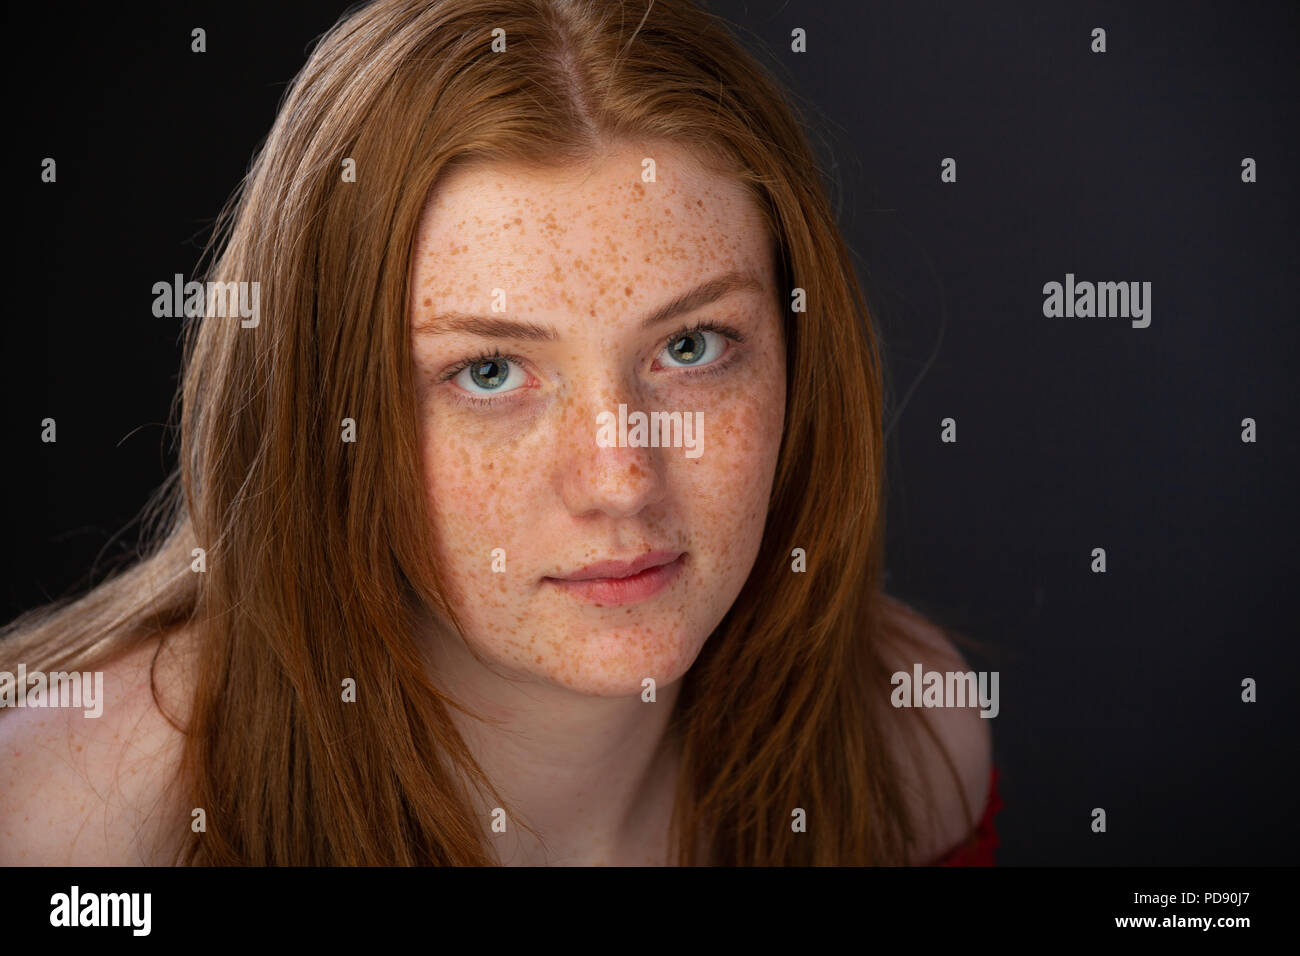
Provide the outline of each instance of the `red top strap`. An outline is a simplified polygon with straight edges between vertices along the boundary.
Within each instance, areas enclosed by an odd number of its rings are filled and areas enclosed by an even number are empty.
[[[989,792],[986,807],[983,815],[971,837],[944,857],[932,864],[936,866],[995,866],[994,851],[1000,841],[994,825],[994,815],[1004,807],[997,786],[999,774],[998,768],[994,767],[991,774]]]

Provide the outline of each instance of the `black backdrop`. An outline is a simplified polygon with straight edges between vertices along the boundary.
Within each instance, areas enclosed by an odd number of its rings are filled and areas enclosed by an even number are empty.
[[[1001,712],[992,725],[1004,799],[999,863],[1167,864],[1287,862],[1297,850],[1293,764],[1297,723],[1295,425],[1297,230],[1297,8],[1293,3],[1118,3],[710,2],[787,86],[807,118],[884,342],[889,376],[889,590],[992,649],[971,663],[1001,673]],[[241,178],[309,44],[345,10],[345,3],[169,2],[70,11],[52,3],[8,8],[11,232],[4,356],[6,455],[4,618],[85,584],[91,563],[126,553],[131,535],[115,539],[171,465],[163,430],[179,369],[178,322],[152,317],[152,283],[178,272],[190,276],[218,209]],[[1080,280],[1151,282],[1151,326],[1114,318],[1044,318],[1042,286],[1072,273]],[[58,159],[58,184],[39,182],[43,157]],[[207,29],[208,53],[189,52],[189,30]],[[1240,702],[1243,677],[1259,681],[1259,703]],[[1107,808],[1108,833],[1090,831],[1090,810]],[[58,443],[42,444],[39,422],[57,419]],[[958,443],[939,441],[943,418],[957,420]],[[1092,28],[1107,30],[1107,53],[1090,52]],[[957,183],[940,182],[943,158],[957,159]],[[1090,571],[1092,548],[1106,548],[1107,573]],[[1242,158],[1258,162],[1258,182],[1242,183]],[[807,53],[790,51],[793,28],[807,30]],[[1258,422],[1258,442],[1240,441],[1244,417]]]

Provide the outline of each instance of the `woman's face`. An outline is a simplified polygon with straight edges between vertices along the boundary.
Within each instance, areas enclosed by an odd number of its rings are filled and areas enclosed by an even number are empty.
[[[663,687],[683,676],[740,591],[758,554],[783,426],[786,377],[780,303],[769,239],[757,207],[738,182],[707,170],[678,148],[659,146],[612,150],[592,165],[542,173],[496,164],[454,170],[436,189],[420,223],[412,266],[412,346],[416,369],[424,475],[446,592],[476,652],[511,674],[599,696],[638,695],[646,677]],[[643,182],[643,158],[655,160],[655,182]]]

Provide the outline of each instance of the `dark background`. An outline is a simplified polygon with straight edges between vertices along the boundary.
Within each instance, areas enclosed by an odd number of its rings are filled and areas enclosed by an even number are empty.
[[[992,724],[1006,810],[998,817],[1001,864],[1270,864],[1295,858],[1297,683],[1295,370],[1297,366],[1297,7],[1294,3],[1118,3],[709,2],[788,87],[807,120],[886,347],[888,374],[888,588],[939,621],[991,646],[972,666],[1001,672],[1001,712]],[[192,272],[219,208],[240,180],[313,40],[347,8],[343,2],[165,2],[116,6],[9,5],[10,240],[4,333],[5,525],[2,619],[88,584],[87,569],[129,552],[133,534],[116,538],[172,464],[164,426],[179,372],[179,322],[151,315],[153,282]],[[1152,323],[1142,330],[1119,318],[1045,319],[1042,286],[1070,272],[1079,280],[1152,282]],[[208,53],[190,54],[189,30],[207,29]],[[57,158],[58,184],[40,183],[40,160]],[[939,442],[939,421],[957,419],[958,444]],[[1240,680],[1258,680],[1259,703],[1240,702]],[[57,419],[58,443],[40,442],[40,419]],[[942,158],[958,160],[958,183],[939,181]],[[1109,832],[1091,833],[1090,810],[1105,807]],[[1258,443],[1242,444],[1240,420],[1257,419]],[[807,29],[808,53],[790,52],[792,28]],[[1089,52],[1095,26],[1107,29],[1108,53]],[[1258,183],[1240,182],[1244,156],[1258,161]],[[1106,548],[1108,572],[1090,572],[1092,548]]]

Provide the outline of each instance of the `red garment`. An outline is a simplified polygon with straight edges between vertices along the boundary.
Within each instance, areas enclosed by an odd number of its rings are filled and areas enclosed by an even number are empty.
[[[931,865],[938,866],[995,866],[994,851],[1000,842],[994,825],[994,815],[1004,806],[997,788],[998,768],[994,767],[992,771],[986,809],[971,838]]]

